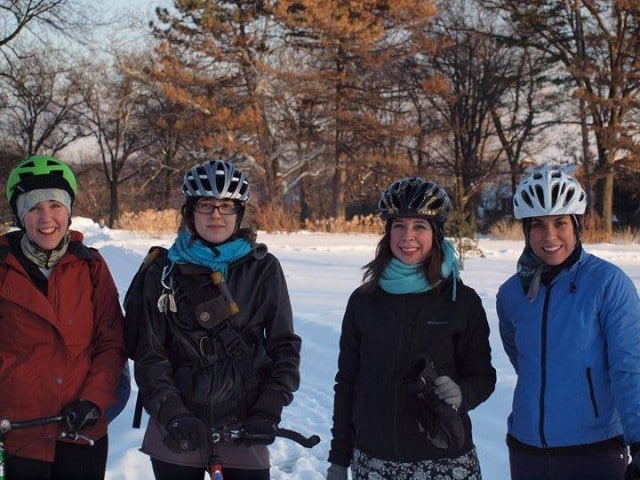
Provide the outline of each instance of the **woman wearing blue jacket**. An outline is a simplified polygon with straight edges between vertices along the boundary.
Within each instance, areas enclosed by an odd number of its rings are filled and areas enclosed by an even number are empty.
[[[523,220],[525,248],[518,262],[517,272],[501,286],[497,295],[497,309],[503,346],[518,376],[508,427],[507,439],[512,480],[579,479],[617,480],[640,478],[637,468],[640,449],[640,301],[634,283],[618,267],[584,251],[580,241],[581,220],[586,208],[587,196],[577,180],[558,169],[544,167],[527,177],[518,187],[513,200],[515,218]],[[626,445],[630,445],[634,462],[629,466]]]

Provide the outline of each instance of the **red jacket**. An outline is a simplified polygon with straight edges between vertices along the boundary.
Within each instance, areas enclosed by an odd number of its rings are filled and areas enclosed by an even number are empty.
[[[115,394],[121,370],[126,359],[123,334],[123,317],[115,284],[104,260],[97,251],[84,245],[82,233],[72,231],[68,250],[54,268],[48,280],[47,296],[35,285],[15,255],[21,232],[12,232],[0,237],[0,417],[18,421],[59,414],[64,404],[80,398],[89,400],[98,406],[103,413],[115,400]],[[22,457],[52,462],[54,458],[56,432],[62,429],[58,424],[7,432],[5,439],[7,450]],[[85,433],[96,440],[106,434],[107,422],[103,417],[94,428]]]

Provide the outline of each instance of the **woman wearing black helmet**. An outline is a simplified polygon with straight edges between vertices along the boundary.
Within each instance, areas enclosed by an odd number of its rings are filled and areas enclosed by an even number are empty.
[[[294,333],[291,308],[285,279],[279,261],[262,245],[254,242],[255,232],[240,227],[251,190],[247,177],[230,162],[220,158],[197,165],[185,174],[182,189],[186,199],[182,209],[182,222],[175,241],[168,251],[154,246],[131,285],[125,300],[127,325],[139,325],[136,345],[130,355],[135,361],[135,376],[144,406],[150,417],[141,451],[150,455],[156,479],[202,479],[210,455],[215,453],[224,465],[224,479],[264,480],[269,478],[269,453],[266,445],[273,442],[283,407],[290,403],[299,382],[300,338]],[[222,443],[212,447],[209,443],[210,427],[235,429],[242,426],[253,442],[240,444]]]
[[[354,480],[379,479],[407,480],[417,478],[440,480],[455,478],[481,479],[480,466],[472,440],[470,420],[467,412],[486,400],[494,389],[496,375],[491,363],[488,323],[481,301],[474,290],[464,285],[459,277],[453,246],[444,237],[444,225],[452,208],[446,192],[433,182],[412,176],[396,182],[383,192],[379,205],[381,217],[386,221],[385,232],[377,247],[375,258],[365,266],[364,282],[350,297],[343,320],[335,392],[331,450],[327,480],[346,480],[349,465]]]

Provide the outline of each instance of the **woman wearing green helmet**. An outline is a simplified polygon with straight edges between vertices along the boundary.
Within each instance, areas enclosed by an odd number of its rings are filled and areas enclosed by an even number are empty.
[[[57,415],[65,415],[65,421],[59,425],[12,431],[5,440],[10,456],[6,462],[8,476],[13,479],[29,478],[104,479],[108,447],[106,410],[114,403],[116,387],[126,358],[123,335],[123,319],[114,282],[104,260],[97,251],[84,245],[82,233],[70,230],[72,206],[77,192],[77,182],[71,169],[57,158],[42,155],[21,160],[10,173],[7,183],[7,196],[19,228],[0,237],[0,314],[0,389],[0,415],[11,419],[22,420]],[[62,432],[75,433],[80,431],[95,442],[95,446],[58,440]]]

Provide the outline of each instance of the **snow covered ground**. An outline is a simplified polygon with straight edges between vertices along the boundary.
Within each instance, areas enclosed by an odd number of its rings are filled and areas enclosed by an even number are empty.
[[[343,312],[349,295],[360,283],[362,275],[361,267],[373,257],[378,236],[361,234],[324,234],[303,232],[276,235],[259,232],[258,240],[266,244],[282,263],[289,287],[297,333],[302,337],[301,385],[291,405],[285,409],[281,426],[298,430],[306,435],[319,434],[322,442],[312,449],[305,449],[289,441],[278,439],[271,447],[273,480],[324,480],[330,437],[334,377],[337,363],[338,343]],[[522,247],[522,242],[480,239],[478,244],[485,256],[467,259],[462,274],[464,282],[476,289],[483,301],[490,322],[494,364],[498,375],[496,390],[489,400],[472,412],[474,435],[485,480],[508,480],[507,450],[504,441],[515,375],[500,344],[495,307],[495,295],[500,284],[512,274]],[[99,248],[109,264],[122,299],[132,277],[150,246],[156,245],[170,246],[174,234],[151,235],[100,228],[88,219],[74,218],[72,228],[83,231],[87,244]],[[134,384],[132,395],[126,409],[113,423],[110,429],[110,451],[107,475],[108,480],[143,480],[153,478],[148,457],[139,452],[143,431],[130,428],[137,389]],[[590,252],[616,263],[633,279],[636,287],[640,287],[640,248],[636,245],[595,244],[584,247]]]

